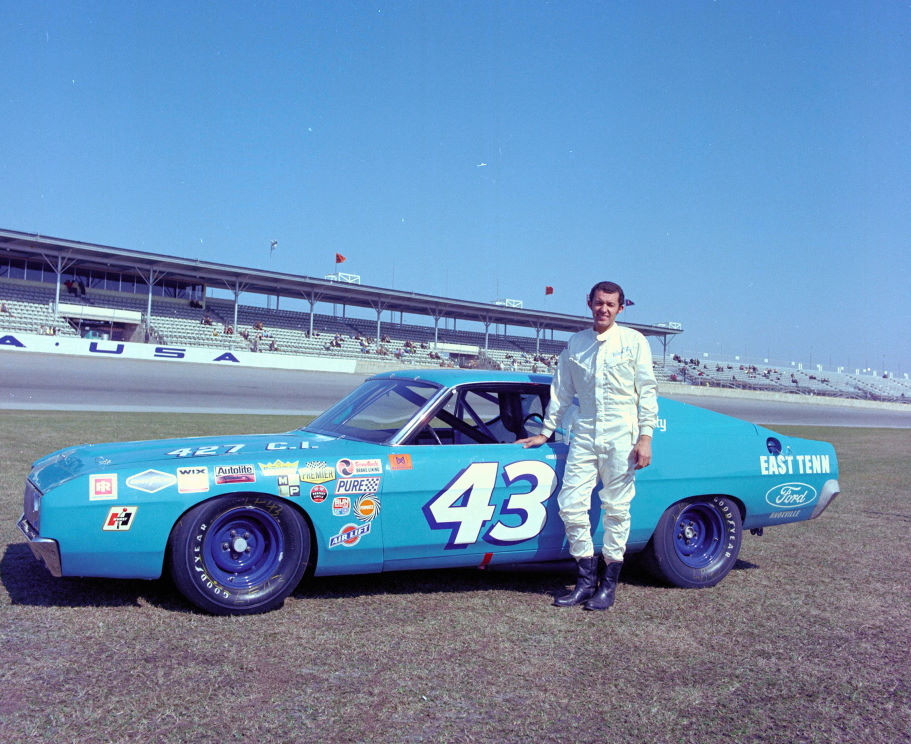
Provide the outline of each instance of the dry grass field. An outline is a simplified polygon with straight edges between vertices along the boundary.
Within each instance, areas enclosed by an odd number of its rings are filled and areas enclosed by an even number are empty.
[[[205,434],[288,430],[300,422],[278,417],[4,412],[0,413],[0,680],[0,741],[7,742],[485,742],[581,742],[711,744],[717,742],[908,742],[911,737],[911,499],[911,430],[781,427],[782,431],[832,441],[839,453],[843,494],[817,521],[771,528],[760,538],[746,535],[738,566],[718,587],[699,591],[664,588],[627,566],[621,578],[617,605],[609,614],[556,609],[549,602],[573,577],[556,571],[489,572],[475,571],[419,572],[316,580],[302,585],[280,610],[266,615],[229,618],[211,617],[192,611],[165,580],[153,582],[53,578],[34,560],[16,529],[24,478],[34,457],[73,443]]]

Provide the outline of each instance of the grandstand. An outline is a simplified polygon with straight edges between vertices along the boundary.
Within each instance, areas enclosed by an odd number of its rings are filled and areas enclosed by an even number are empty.
[[[568,335],[590,324],[590,317],[536,311],[510,305],[472,302],[421,294],[243,268],[0,230],[0,336],[5,332],[50,334],[176,346],[243,350],[265,355],[295,355],[356,359],[375,368],[410,366],[474,366],[545,372],[552,369]],[[688,385],[904,402],[911,400],[911,380],[836,372],[808,372],[803,369],[667,357],[668,341],[683,331],[677,324],[627,324],[659,342],[662,352],[654,357],[658,380]],[[266,305],[242,303],[244,294]],[[420,322],[405,322],[406,313]],[[372,310],[375,319],[360,316]]]

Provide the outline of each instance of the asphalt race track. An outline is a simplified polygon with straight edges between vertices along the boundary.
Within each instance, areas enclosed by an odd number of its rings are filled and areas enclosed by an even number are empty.
[[[0,409],[126,411],[167,411],[220,413],[313,414],[320,412],[365,380],[365,375],[262,369],[211,364],[194,364],[0,351]],[[911,428],[911,404],[906,411],[839,405],[813,405],[797,401],[773,401],[715,396],[674,395],[670,397],[758,423],[775,424]]]

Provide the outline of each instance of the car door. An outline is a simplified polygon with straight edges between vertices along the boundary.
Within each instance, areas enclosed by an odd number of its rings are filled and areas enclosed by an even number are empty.
[[[539,428],[547,395],[539,385],[498,385],[458,387],[438,408],[433,416],[403,444],[389,448],[382,515],[384,534],[384,569],[485,564],[498,561],[549,560],[559,558],[564,550],[564,530],[556,508],[556,494],[565,462],[566,445],[559,441],[528,449],[514,441]]]

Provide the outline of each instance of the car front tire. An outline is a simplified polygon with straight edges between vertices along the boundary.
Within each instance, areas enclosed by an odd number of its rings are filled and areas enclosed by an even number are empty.
[[[742,520],[738,505],[730,497],[717,495],[686,500],[674,504],[664,512],[643,554],[644,565],[656,577],[674,586],[685,588],[703,588],[713,586],[722,580],[736,563],[742,539]]]
[[[169,543],[171,575],[178,590],[191,603],[208,612],[219,615],[232,615],[261,613],[277,608],[299,583],[307,567],[311,544],[309,528],[304,518],[291,504],[275,498],[253,494],[237,494],[206,501],[189,510],[174,526]]]

